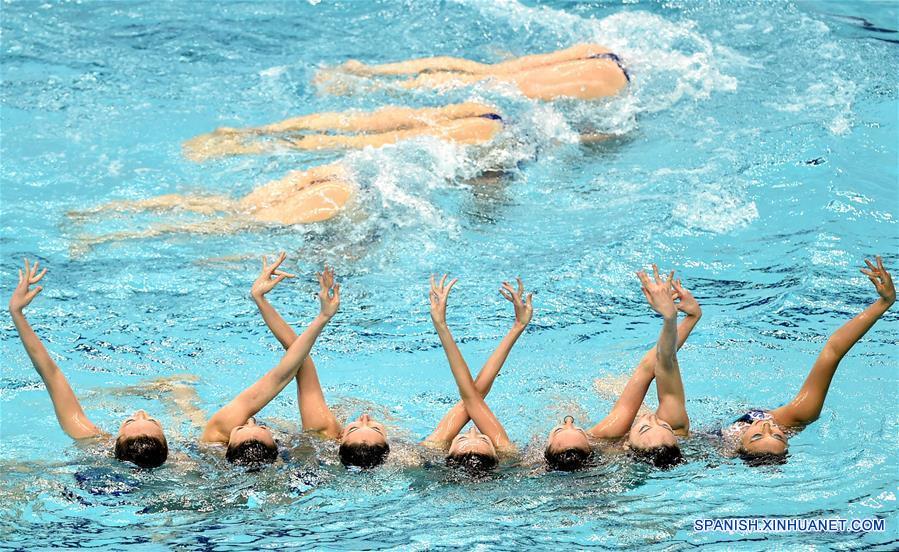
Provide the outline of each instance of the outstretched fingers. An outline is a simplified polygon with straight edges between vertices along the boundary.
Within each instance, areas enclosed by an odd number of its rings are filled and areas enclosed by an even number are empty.
[[[39,274],[30,278],[29,281],[30,284],[34,284],[38,282],[45,276],[47,272],[47,268],[44,268]]]

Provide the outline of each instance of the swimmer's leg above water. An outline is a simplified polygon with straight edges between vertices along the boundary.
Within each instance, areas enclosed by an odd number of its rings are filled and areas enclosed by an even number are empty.
[[[85,249],[104,243],[180,234],[229,234],[274,224],[281,225],[305,224],[324,221],[334,217],[351,201],[357,189],[352,175],[337,163],[311,168],[305,171],[291,171],[283,178],[269,182],[237,200],[221,196],[195,196],[172,194],[141,200],[111,202],[89,210],[69,212],[69,217],[83,223],[92,216],[117,212],[150,212],[181,211],[206,215],[216,213],[222,215],[210,220],[154,223],[144,230],[131,230],[95,236],[80,236],[76,246]]]
[[[486,398],[497,376],[515,343],[522,334],[530,321],[533,313],[532,300],[532,294],[525,294],[523,283],[519,277],[517,290],[508,283],[504,281],[500,293],[513,304],[515,313],[515,321],[512,327],[482,367],[474,383],[479,393]],[[432,447],[447,449],[453,440],[470,420],[464,402],[460,401],[445,414],[431,434],[426,438],[422,444]]]
[[[374,65],[367,65],[357,60],[351,60],[334,69],[361,76],[393,76],[440,72],[455,73],[463,73],[475,75],[512,73],[564,62],[588,58],[592,56],[611,52],[605,47],[594,44],[577,44],[569,48],[549,53],[528,55],[493,64],[476,62],[468,59],[443,56],[437,57],[415,59],[399,62]]]
[[[184,143],[184,153],[190,159],[199,162],[226,155],[255,154],[281,149],[313,150],[332,149],[359,149],[367,147],[378,147],[421,136],[432,136],[446,140],[469,144],[489,141],[502,127],[496,108],[472,102],[435,108],[386,107],[370,112],[323,113],[297,117],[269,125],[241,129],[221,128],[211,133],[198,136]],[[297,134],[301,131],[314,131],[315,133]],[[348,134],[332,134],[339,131]]]
[[[470,85],[483,81],[493,80],[514,85],[527,97],[547,101],[563,98],[592,100],[613,96],[623,91],[631,80],[620,57],[600,45],[582,44],[562,51],[528,56],[494,65],[472,65],[469,71],[455,70],[466,65],[456,61],[448,62],[442,70],[440,64],[448,58],[438,58],[434,61],[422,60],[412,61],[408,67],[397,64],[384,69],[389,74],[412,75],[407,79],[388,83],[375,79],[369,82],[372,87],[395,85],[401,88],[413,89],[426,88],[445,88]],[[315,79],[326,92],[338,94],[351,90],[334,72],[325,71]],[[355,62],[350,64],[348,72],[375,78],[379,76],[377,66],[373,70]]]

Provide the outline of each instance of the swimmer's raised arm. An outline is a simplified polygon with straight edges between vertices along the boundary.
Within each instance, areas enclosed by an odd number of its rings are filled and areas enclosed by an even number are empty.
[[[504,298],[513,303],[515,314],[515,320],[512,327],[483,366],[474,382],[476,388],[484,398],[488,395],[494,381],[513,347],[531,320],[533,312],[532,299],[532,294],[525,295],[524,288],[522,281],[519,277],[517,291],[507,282],[503,282],[500,292]],[[460,401],[447,412],[438,424],[434,431],[424,442],[428,443],[448,443],[463,429],[470,419],[462,401]]]
[[[320,431],[326,438],[337,438],[340,434],[342,427],[326,403],[311,355],[307,355],[296,375],[298,405],[304,431]],[[286,254],[282,252],[273,264],[269,265],[264,257],[262,272],[251,289],[251,295],[256,303],[268,327],[286,350],[297,338],[292,328],[266,299],[265,295],[285,278],[291,278],[295,276],[277,269],[286,257]],[[333,271],[326,268],[320,277],[328,288],[333,280]],[[320,300],[325,300],[320,291]]]
[[[659,404],[656,415],[670,425],[675,434],[686,435],[689,429],[689,420],[686,409],[685,394],[676,355],[677,349],[677,306],[674,302],[674,296],[679,296],[688,303],[687,309],[695,308],[690,303],[696,303],[692,296],[678,281],[676,288],[672,270],[667,279],[660,278],[657,266],[653,265],[653,281],[644,273],[640,273],[644,292],[653,309],[663,316],[663,329],[657,347],[657,360],[655,368],[655,375]],[[694,306],[698,310],[698,302]]]
[[[609,414],[587,432],[594,438],[617,438],[627,434],[644,400],[650,384],[655,377],[657,361],[657,346],[653,346],[642,358]],[[676,307],[686,315],[677,326],[677,350],[682,347],[702,315],[700,306],[690,292],[683,287],[678,279],[674,284],[674,298],[680,300]]]
[[[324,278],[319,274],[321,307],[318,315],[307,328],[290,346],[280,362],[254,384],[242,392],[233,400],[213,415],[207,424],[202,437],[202,441],[228,442],[230,431],[254,415],[276,397],[296,375],[301,366],[321,332],[337,311],[340,303],[339,285],[331,279],[326,287]]]
[[[250,293],[260,312],[267,326],[275,337],[286,350],[298,337],[292,328],[266,299],[265,295],[286,278],[295,278],[296,275],[279,270],[279,266],[286,258],[286,253],[282,252],[270,266],[265,255],[262,259],[262,270],[260,275],[253,284]]]
[[[884,266],[881,257],[877,256],[874,263],[866,259],[867,269],[860,270],[872,281],[879,296],[877,300],[831,335],[814,364],[803,385],[796,396],[790,403],[771,411],[777,423],[784,427],[802,427],[815,421],[819,416],[834,375],[841,360],[893,304],[896,298],[895,288],[891,276]]]
[[[438,284],[435,278],[431,276],[430,310],[433,323],[442,344],[466,411],[479,430],[493,441],[494,446],[498,448],[511,448],[511,443],[505,430],[488,406],[480,392],[476,388],[469,369],[446,323],[446,307],[448,295],[458,279],[454,279],[447,284],[446,282],[448,275],[444,275]]]
[[[87,417],[64,374],[50,356],[40,339],[33,330],[24,315],[24,309],[44,287],[38,286],[33,289],[29,287],[41,281],[48,269],[38,272],[38,261],[32,267],[26,258],[23,270],[19,270],[19,280],[10,300],[9,309],[15,326],[35,369],[41,377],[51,398],[58,421],[62,429],[73,439],[82,439],[98,436],[104,434]]]

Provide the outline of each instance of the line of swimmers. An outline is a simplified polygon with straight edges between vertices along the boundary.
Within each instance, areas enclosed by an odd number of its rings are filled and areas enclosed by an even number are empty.
[[[309,114],[258,127],[217,129],[184,142],[183,153],[190,161],[203,162],[226,156],[260,154],[281,150],[349,150],[383,146],[418,137],[431,137],[461,145],[478,146],[491,145],[508,123],[499,108],[475,101],[437,107],[417,108],[389,106],[367,112],[353,111]],[[188,223],[157,223],[148,228],[81,238],[83,248],[111,241],[153,237],[176,233],[213,234],[229,233],[260,226],[305,224],[329,220],[350,207],[360,185],[350,166],[343,160],[299,171],[289,171],[284,177],[259,186],[239,200],[225,195],[190,195],[170,194],[139,200],[110,202],[87,210],[68,213],[76,221],[111,212],[187,212],[214,218]],[[369,66],[354,60],[319,74],[316,81],[334,80],[335,76],[348,74],[369,79],[412,76],[396,83],[405,88],[442,88],[492,81],[515,87],[527,98],[545,102],[565,98],[589,102],[616,95],[625,90],[631,78],[620,56],[597,44],[580,44],[559,51],[522,57],[491,65],[460,58],[438,57]],[[580,140],[591,144],[611,137],[584,129]],[[489,172],[504,172],[505,167],[486,167]]]
[[[299,336],[265,297],[279,282],[296,276],[279,269],[286,257],[283,252],[270,264],[264,257],[261,273],[250,292],[266,325],[286,351],[279,363],[204,422],[200,442],[225,444],[225,458],[233,464],[257,468],[274,462],[280,454],[272,432],[253,417],[293,381],[297,384],[297,400],[303,430],[339,443],[338,454],[343,465],[370,469],[384,462],[390,451],[386,427],[366,414],[342,424],[327,405],[310,352],[318,337],[337,312],[342,298],[332,268],[318,274],[320,310]],[[637,272],[644,298],[663,321],[656,345],[643,356],[608,415],[590,428],[579,427],[572,416],[566,416],[547,436],[544,456],[548,469],[571,471],[590,466],[595,456],[611,449],[625,448],[630,454],[659,468],[667,468],[685,461],[678,442],[691,434],[677,353],[703,314],[695,298],[672,273],[664,276],[654,264],[651,273]],[[514,323],[474,379],[446,322],[447,299],[457,280],[431,277],[429,298],[431,317],[459,392],[460,400],[446,413],[422,445],[445,452],[447,465],[475,472],[490,470],[504,459],[518,455],[503,426],[485,401],[510,351],[531,320],[533,312],[532,298],[519,278],[516,287],[504,281],[499,293],[514,306]],[[747,411],[719,434],[725,449],[753,465],[785,462],[788,455],[788,438],[818,418],[840,360],[895,302],[895,287],[879,256],[861,270],[873,284],[879,298],[830,336],[794,399],[779,408]],[[23,312],[43,287],[35,286],[48,273],[26,259],[8,306],[26,352],[49,392],[60,427],[75,440],[111,439],[86,416],[69,383],[31,327]],[[114,440],[114,457],[146,469],[161,466],[168,457],[168,445],[161,423],[141,409],[123,421]],[[656,380],[658,407],[654,413],[638,415],[651,381]],[[202,423],[202,413],[196,408],[187,417]],[[462,431],[469,421],[474,422],[469,431]]]

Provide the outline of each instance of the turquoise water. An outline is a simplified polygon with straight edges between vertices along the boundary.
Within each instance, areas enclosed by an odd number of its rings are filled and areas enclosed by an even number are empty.
[[[22,255],[39,258],[51,269],[28,315],[97,423],[111,431],[126,413],[145,407],[169,427],[174,462],[144,474],[77,448],[64,434],[7,316],[2,323],[0,542],[11,548],[71,547],[217,549],[264,547],[379,549],[497,548],[772,549],[889,549],[897,547],[897,315],[891,311],[842,363],[820,420],[791,441],[791,460],[779,468],[752,469],[718,455],[702,435],[752,407],[775,407],[792,397],[828,335],[877,296],[857,270],[863,258],[880,252],[887,267],[897,268],[897,8],[890,3],[646,2],[323,2],[304,3],[4,2],[2,9],[2,261],[0,292],[9,296]],[[293,436],[298,417],[291,387],[261,413],[292,451],[289,463],[257,474],[237,473],[189,445],[198,433],[152,396],[124,395],[116,389],[161,376],[192,373],[207,413],[220,406],[278,360],[279,350],[247,296],[261,254],[287,250],[291,269],[307,276],[324,261],[335,264],[345,292],[341,311],[317,344],[315,355],[327,397],[347,416],[367,409],[387,421],[397,444],[424,438],[454,399],[455,388],[426,312],[426,276],[437,270],[460,276],[448,319],[471,366],[480,365],[507,329],[512,313],[496,291],[498,281],[520,274],[535,292],[536,319],[515,348],[488,400],[517,444],[538,456],[544,434],[567,412],[585,423],[605,415],[613,401],[594,392],[593,380],[625,375],[656,337],[658,326],[640,294],[632,271],[653,261],[678,270],[704,306],[704,317],[680,356],[693,426],[701,434],[687,445],[689,463],[667,473],[651,472],[618,458],[578,475],[547,474],[529,463],[478,482],[456,479],[440,467],[404,468],[397,461],[366,474],[345,473],[330,452]],[[288,171],[338,159],[342,154],[281,153],[195,165],[180,157],[181,141],[219,126],[261,124],[296,114],[396,104],[425,106],[470,99],[494,102],[512,122],[501,146],[484,155],[427,139],[348,156],[364,184],[365,216],[308,226],[208,236],[169,236],[82,248],[82,235],[151,225],[153,216],[75,225],[64,213],[112,200],[195,192],[241,194]],[[588,105],[534,103],[506,90],[483,87],[440,94],[386,89],[338,97],[319,95],[309,83],[317,68],[355,58],[373,63],[442,53],[486,60],[552,50],[586,40],[606,44],[625,58],[636,78],[628,96]],[[750,535],[692,532],[694,518],[743,516],[885,518],[887,533]],[[270,295],[290,322],[302,325],[316,310],[311,278],[300,278]],[[584,126],[621,136],[611,143],[586,148],[574,143],[572,128]],[[496,163],[519,167],[493,186],[473,185],[469,177]]]

